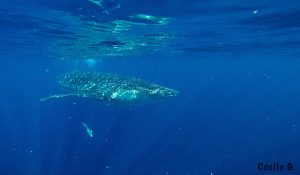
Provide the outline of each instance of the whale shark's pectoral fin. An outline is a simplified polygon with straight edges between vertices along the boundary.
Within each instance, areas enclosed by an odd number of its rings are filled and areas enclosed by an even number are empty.
[[[91,97],[91,96],[85,93],[84,93],[78,92],[80,93],[74,93],[58,94],[52,95],[45,97],[40,98],[40,101],[45,101],[47,100],[57,98],[55,99],[62,98],[71,96],[80,97]]]

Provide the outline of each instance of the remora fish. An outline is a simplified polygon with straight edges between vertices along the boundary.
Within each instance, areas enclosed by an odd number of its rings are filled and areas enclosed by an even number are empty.
[[[91,138],[93,137],[93,132],[85,123],[81,122],[84,127],[85,127],[86,131]]]
[[[74,92],[64,94],[52,95],[39,100],[44,101],[53,98],[60,98],[68,96],[86,97],[101,100],[113,101],[126,102],[135,101],[141,99],[154,97],[155,98],[176,96],[178,93],[175,89],[168,88],[149,82],[137,78],[115,74],[95,72],[79,71],[67,73],[58,77],[59,83],[63,86],[72,89]]]

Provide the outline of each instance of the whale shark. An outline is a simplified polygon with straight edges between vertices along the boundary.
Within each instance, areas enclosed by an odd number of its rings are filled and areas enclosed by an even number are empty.
[[[47,97],[41,98],[40,101],[43,101],[54,98],[61,98],[69,96],[83,97],[101,100],[121,102],[128,102],[137,101],[142,99],[153,98],[162,98],[175,96],[179,93],[175,89],[169,88],[153,83],[140,79],[128,76],[121,75],[109,73],[105,73],[93,71],[76,71],[72,72],[69,72],[59,76],[58,81],[61,86],[68,88],[72,90],[72,92],[61,94],[51,95]]]

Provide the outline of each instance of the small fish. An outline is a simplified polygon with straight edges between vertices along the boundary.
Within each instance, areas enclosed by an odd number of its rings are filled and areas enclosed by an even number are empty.
[[[81,122],[82,124],[85,128],[88,134],[92,139],[93,136],[93,132],[85,123]]]
[[[102,8],[103,8],[103,4],[102,6],[103,0],[87,0],[97,5]]]

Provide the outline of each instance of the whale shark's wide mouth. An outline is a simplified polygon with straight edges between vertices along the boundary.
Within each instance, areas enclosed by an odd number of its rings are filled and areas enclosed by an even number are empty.
[[[179,92],[173,89],[167,88],[156,88],[158,89],[151,90],[151,91],[147,93],[141,90],[133,89],[119,89],[112,93],[110,97],[110,99],[118,101],[128,101],[126,102],[133,101],[138,101],[144,99],[153,98],[151,97],[160,98],[171,97],[176,96]]]
[[[156,88],[158,89],[151,90],[149,93],[150,95],[164,97],[169,97],[176,96],[179,92],[173,89],[169,88]]]
[[[169,90],[165,92],[165,95],[169,97],[176,96],[180,93],[179,92],[173,89],[169,89]]]

